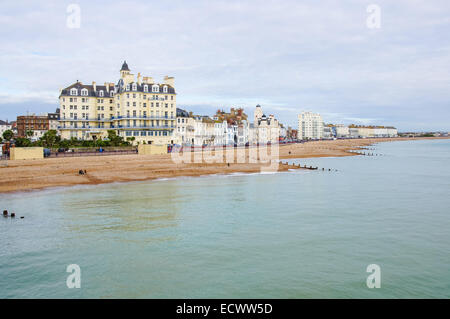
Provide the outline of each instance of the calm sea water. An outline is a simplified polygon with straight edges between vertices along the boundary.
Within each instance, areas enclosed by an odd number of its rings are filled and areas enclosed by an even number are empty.
[[[299,171],[266,175],[256,174],[250,175],[216,176],[53,189],[26,193],[0,194],[0,208],[15,212],[26,219],[0,218],[0,298],[92,298],[220,298],[224,297],[311,298],[423,298],[450,297],[450,140],[379,143],[373,152],[384,156],[304,159],[299,163],[334,169],[339,171]],[[377,263],[381,268],[381,289],[369,289],[366,285],[366,266]],[[81,268],[81,289],[68,289],[66,284],[68,264],[78,264]]]

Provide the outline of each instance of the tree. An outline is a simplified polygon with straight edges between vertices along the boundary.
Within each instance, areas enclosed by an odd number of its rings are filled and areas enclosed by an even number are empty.
[[[14,135],[12,131],[13,130],[7,130],[3,132],[3,137],[6,141],[10,141],[13,137]]]
[[[15,140],[15,146],[18,147],[30,147],[32,144],[30,140],[26,138],[20,137]]]
[[[41,142],[43,147],[51,148],[55,146],[55,144],[59,141],[56,130],[50,130],[45,133],[44,134],[40,139]]]
[[[34,132],[31,130],[27,130],[26,132],[26,136],[29,138],[33,136]]]
[[[68,149],[71,145],[71,144],[70,140],[65,139],[63,140],[59,143],[59,145],[60,147],[66,149]]]
[[[112,146],[120,146],[122,143],[123,145],[123,137],[118,136],[114,130],[109,130],[107,131],[108,135],[108,138]]]

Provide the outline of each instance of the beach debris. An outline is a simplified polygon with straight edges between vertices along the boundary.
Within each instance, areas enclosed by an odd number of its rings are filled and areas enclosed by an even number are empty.
[[[6,217],[8,216],[8,211],[7,210],[3,210],[3,216]]]
[[[78,175],[83,175],[86,173],[84,171],[80,169],[78,173],[80,174]]]
[[[22,219],[24,219],[24,216],[19,217]]]
[[[13,218],[15,218],[15,213],[11,213],[10,217]]]

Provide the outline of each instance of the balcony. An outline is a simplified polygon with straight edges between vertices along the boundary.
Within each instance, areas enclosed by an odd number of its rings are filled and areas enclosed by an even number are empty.
[[[108,118],[99,119],[87,118],[63,118],[59,120],[60,122],[63,121],[83,122],[109,122],[112,120]]]
[[[58,126],[57,129],[60,130],[82,130],[99,129],[111,129],[110,127],[92,126],[83,127],[69,126]]]
[[[117,117],[112,117],[112,120],[116,121],[119,120],[128,119],[153,120],[153,119],[158,120],[174,120],[177,118],[174,116],[133,116],[115,116]]]
[[[117,128],[124,129],[147,129],[151,130],[160,129],[166,129],[171,130],[175,129],[175,126],[173,125],[162,125],[158,126],[154,125],[155,126],[147,125],[136,126],[126,125],[118,125]]]

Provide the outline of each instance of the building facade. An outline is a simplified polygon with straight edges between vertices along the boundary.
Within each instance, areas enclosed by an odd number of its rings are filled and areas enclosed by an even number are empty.
[[[166,76],[163,83],[157,83],[150,77],[141,77],[140,72],[136,77],[132,74],[126,62],[124,62],[120,71],[120,78],[116,84],[107,82],[102,85],[97,85],[95,81],[90,85],[84,85],[79,81],[61,90],[60,99],[60,114],[59,129],[63,139],[75,138],[84,140],[95,139],[105,139],[108,135],[108,130],[114,130],[120,136],[134,144],[140,143],[164,145],[177,143],[175,134],[176,120],[176,94],[174,86],[174,78]]]
[[[298,115],[298,139],[306,140],[309,139],[319,139],[323,138],[324,127],[322,118],[320,114],[309,112],[303,112]]]
[[[17,133],[18,137],[27,137],[34,141],[38,140],[41,137],[49,130],[49,119],[47,114],[43,115],[26,115],[17,117]]]
[[[280,137],[280,133],[281,129],[280,124],[276,118],[272,115],[266,116],[263,111],[260,105],[257,105],[254,112],[254,121],[252,129],[250,133],[250,142],[254,144],[261,143],[278,143]]]
[[[12,130],[12,124],[6,121],[0,120],[0,140],[3,139],[3,133],[7,130]]]

